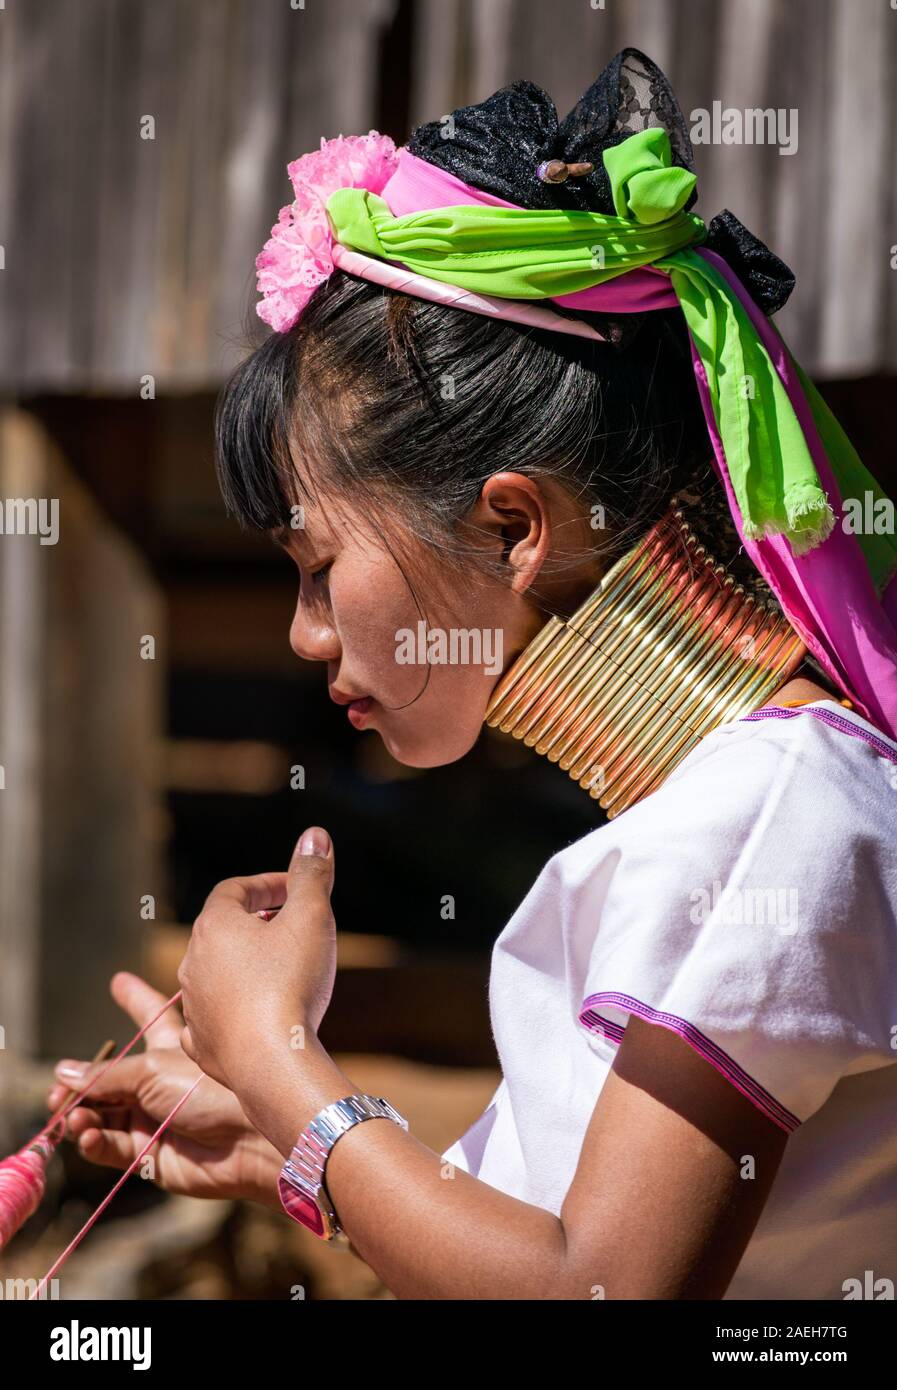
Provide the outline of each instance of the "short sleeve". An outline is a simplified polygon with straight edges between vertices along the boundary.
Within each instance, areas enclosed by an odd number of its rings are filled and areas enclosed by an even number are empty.
[[[573,937],[590,942],[583,948],[576,1011],[579,1022],[600,1047],[619,1045],[631,1015],[676,1032],[782,1129],[791,1133],[824,1104],[841,1077],[897,1063],[897,884],[890,828],[894,795],[874,765],[874,755],[856,740],[814,729],[808,719],[805,731],[771,731],[724,740],[678,778],[619,819],[613,853],[590,871],[579,865]]]

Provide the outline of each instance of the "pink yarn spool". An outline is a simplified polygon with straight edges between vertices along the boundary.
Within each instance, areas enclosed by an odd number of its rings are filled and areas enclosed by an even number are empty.
[[[4,1248],[21,1227],[36,1210],[42,1200],[46,1186],[46,1161],[52,1149],[45,1153],[45,1145],[28,1147],[0,1161],[0,1249]]]
[[[178,1002],[182,994],[180,989],[87,1084],[77,1091],[70,1089],[69,1097],[34,1139],[19,1152],[0,1161],[0,1250],[4,1247],[39,1206],[46,1188],[46,1165],[65,1133],[65,1118],[90,1091],[98,1079],[119,1062],[147,1032],[169,1007]],[[30,1299],[40,1298],[50,1280],[87,1234],[123,1185],[162,1136],[204,1078],[201,1073],[175,1105],[31,1294]],[[108,1042],[97,1055],[95,1062],[108,1055],[114,1044]]]

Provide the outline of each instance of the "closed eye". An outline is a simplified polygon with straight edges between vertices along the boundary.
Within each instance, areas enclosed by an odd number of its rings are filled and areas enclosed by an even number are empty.
[[[320,581],[328,574],[333,562],[328,562],[328,563],[315,571],[311,572],[310,577],[314,583]]]

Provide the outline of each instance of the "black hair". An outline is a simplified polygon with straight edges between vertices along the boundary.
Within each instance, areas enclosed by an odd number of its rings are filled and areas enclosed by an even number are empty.
[[[387,537],[411,531],[423,545],[463,565],[471,553],[462,538],[463,523],[489,475],[506,469],[562,481],[588,516],[600,505],[603,528],[594,533],[611,555],[621,554],[664,511],[671,493],[700,469],[710,476],[710,444],[694,377],[684,319],[678,308],[645,314],[638,330],[616,344],[495,320],[415,298],[336,271],[313,295],[293,329],[270,335],[239,367],[221,392],[216,413],[216,453],[219,481],[226,505],[245,525],[268,530],[288,524],[290,508],[323,487],[332,498],[346,499]],[[596,315],[583,315],[604,331],[615,326]]]

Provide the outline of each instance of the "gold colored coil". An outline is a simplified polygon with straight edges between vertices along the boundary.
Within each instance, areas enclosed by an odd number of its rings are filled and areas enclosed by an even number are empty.
[[[794,673],[805,655],[805,647],[784,616],[756,601],[717,564],[691,530],[674,497],[665,516],[610,569],[596,589],[567,621],[552,618],[496,685],[484,721],[522,740],[567,772],[613,817],[651,793],[711,730],[759,707]]]

